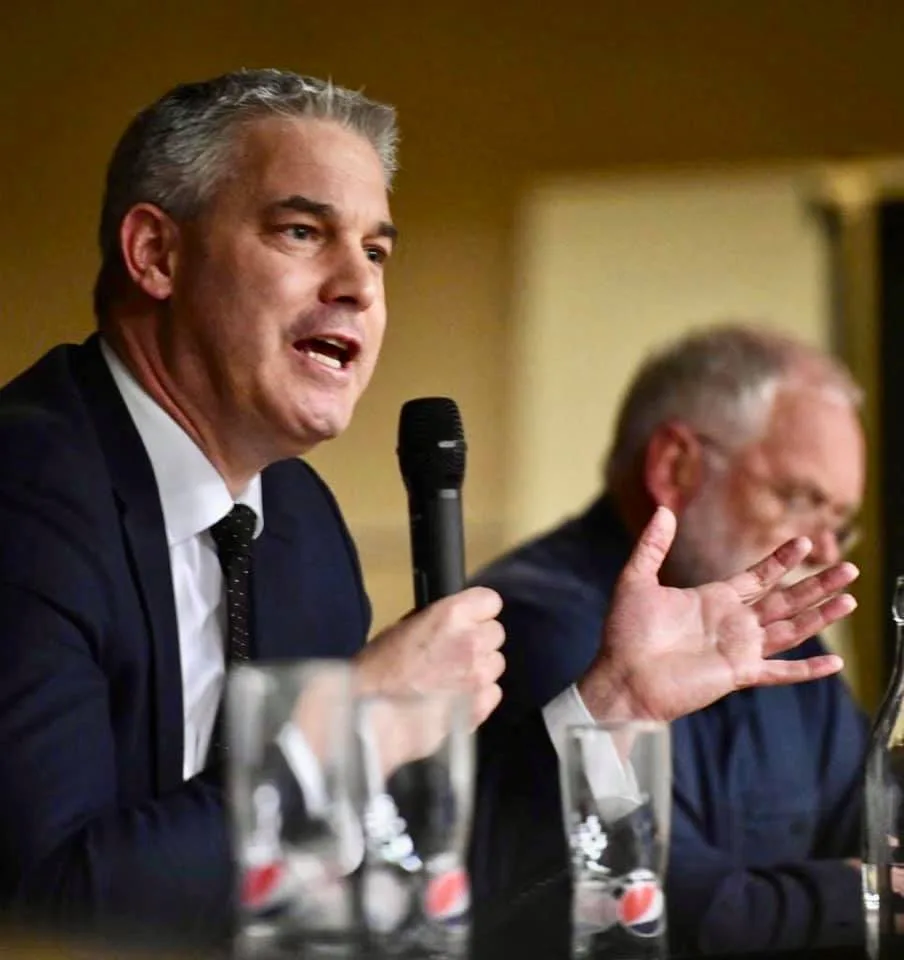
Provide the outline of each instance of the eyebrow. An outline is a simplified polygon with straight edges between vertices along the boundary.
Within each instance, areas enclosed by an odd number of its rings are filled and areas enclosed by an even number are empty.
[[[293,194],[277,201],[270,206],[274,211],[289,210],[314,216],[321,219],[334,220],[338,219],[337,209],[333,204],[317,201],[297,194]],[[380,221],[373,232],[378,236],[387,238],[394,243],[398,240],[399,230],[390,221]]]

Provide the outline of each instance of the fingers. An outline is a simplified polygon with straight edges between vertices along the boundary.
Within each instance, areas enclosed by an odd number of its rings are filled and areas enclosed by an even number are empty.
[[[503,605],[498,593],[485,587],[473,587],[442,599],[389,628],[369,643],[356,657],[358,686],[363,692],[416,695],[459,691],[471,694],[496,681],[504,668],[504,660],[499,652],[505,638],[504,628],[496,618]]]
[[[726,583],[732,587],[744,602],[753,602],[775,586],[786,574],[799,565],[812,550],[812,542],[807,538],[801,537],[785,542],[770,555],[747,570],[729,579]]]
[[[496,620],[491,620],[473,629],[475,653],[485,654],[500,649],[505,639],[505,631],[501,623]]]
[[[501,623],[494,618],[502,609],[502,600],[496,592],[487,588],[479,587],[466,590],[440,601],[435,605],[436,613],[447,619],[447,628],[442,631],[448,642],[456,646],[464,657],[470,656],[476,660],[500,648],[505,638],[505,632]],[[446,609],[440,608],[441,603]]]
[[[450,614],[463,620],[468,619],[479,622],[495,619],[501,611],[503,604],[501,596],[494,590],[481,586],[473,586],[442,599],[433,604],[433,608],[437,610],[448,606]]]
[[[772,591],[756,603],[753,609],[757,612],[760,623],[765,626],[776,621],[792,617],[801,611],[820,603],[827,597],[845,588],[859,576],[859,570],[852,563],[841,563],[804,579],[789,587]]]
[[[494,683],[484,688],[474,697],[472,714],[474,727],[479,727],[492,713],[501,701],[502,697],[502,691],[498,684]]]
[[[819,679],[832,675],[841,670],[844,664],[842,658],[832,653],[803,660],[793,661],[780,660],[764,661],[761,671],[756,681],[757,686],[784,685]]]
[[[827,626],[851,613],[858,606],[855,598],[849,594],[842,594],[831,598],[821,605],[804,611],[789,619],[770,624],[766,629],[763,650],[764,657],[769,657],[792,648],[804,640],[817,634]]]
[[[619,579],[626,583],[633,580],[655,580],[674,539],[676,528],[676,519],[672,511],[661,505],[654,513],[651,519],[641,534]]]
[[[450,647],[447,660],[464,665],[475,666],[487,658],[493,656],[498,657],[497,651],[501,648],[505,638],[505,630],[499,621],[492,620],[469,627],[441,640],[434,638],[434,643],[445,643]]]
[[[482,666],[482,681],[483,685],[489,685],[495,683],[505,670],[506,662],[504,657],[499,651],[495,651],[484,658]]]

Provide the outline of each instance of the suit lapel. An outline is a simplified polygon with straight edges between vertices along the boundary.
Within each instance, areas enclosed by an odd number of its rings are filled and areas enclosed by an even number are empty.
[[[79,349],[73,367],[79,386],[94,420],[109,468],[124,528],[126,547],[141,601],[151,644],[154,714],[152,727],[155,744],[155,783],[158,795],[174,790],[183,780],[183,714],[181,669],[177,622],[168,547],[158,491],[152,468],[140,438],[100,351],[99,340],[95,334]]]
[[[262,471],[262,489],[264,505],[264,531],[255,543],[253,561],[254,633],[254,656],[259,659],[278,660],[305,658],[347,658],[355,655],[366,640],[368,626],[367,605],[341,519],[320,483],[306,466],[285,460]]]
[[[305,626],[306,586],[298,569],[299,556],[297,542],[292,539],[298,535],[298,518],[286,509],[282,490],[269,471],[262,473],[262,488],[264,507],[264,530],[254,544],[253,573],[254,658],[261,660],[277,660],[297,657]]]

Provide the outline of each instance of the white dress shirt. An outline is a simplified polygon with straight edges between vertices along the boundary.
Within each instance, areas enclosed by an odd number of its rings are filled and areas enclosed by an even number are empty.
[[[169,551],[179,640],[184,720],[183,778],[188,779],[203,770],[224,686],[225,668],[226,604],[222,572],[209,528],[229,513],[235,503],[243,503],[255,510],[258,520],[254,536],[259,536],[264,524],[260,474],[234,500],[223,478],[185,431],[148,395],[109,346],[102,339],[101,350],[147,452],[157,482]],[[575,686],[570,687],[543,708],[544,721],[558,756],[562,759],[568,726],[594,723]],[[309,801],[317,807],[322,791],[310,753],[299,732],[293,727],[282,730],[279,742]],[[626,778],[614,745],[608,755],[601,755],[594,765],[594,793],[620,793]]]
[[[182,682],[184,722],[183,776],[186,780],[203,770],[223,690],[225,671],[226,606],[223,576],[209,527],[227,515],[237,502],[251,507],[257,515],[256,538],[264,527],[260,475],[255,476],[243,492],[234,499],[221,475],[185,431],[145,392],[109,346],[102,341],[101,350],[146,449],[158,487],[168,545],[176,610]]]

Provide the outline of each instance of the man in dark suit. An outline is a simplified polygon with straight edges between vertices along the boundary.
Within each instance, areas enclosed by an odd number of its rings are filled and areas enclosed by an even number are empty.
[[[325,82],[274,71],[250,71],[176,88],[135,118],[116,148],[108,172],[100,231],[102,265],[94,293],[99,332],[82,345],[57,347],[0,392],[0,505],[4,534],[0,551],[0,784],[0,900],[17,915],[56,925],[214,942],[230,926],[232,879],[222,795],[207,765],[228,658],[352,657],[361,689],[392,692],[467,690],[474,694],[474,722],[479,725],[499,702],[500,598],[488,588],[470,588],[402,621],[368,644],[369,610],[353,545],[330,493],[298,455],[343,431],[376,363],[385,324],[383,271],[396,239],[386,196],[394,166],[395,130],[393,110]],[[478,902],[500,903],[565,861],[552,744],[573,711],[671,716],[702,705],[741,684],[793,682],[837,671],[837,657],[777,665],[765,658],[852,609],[849,596],[830,597],[854,577],[851,568],[838,567],[792,591],[771,589],[809,547],[797,540],[734,580],[686,593],[662,591],[655,577],[674,531],[674,518],[665,510],[653,518],[628,565],[608,649],[552,711],[526,717],[517,737],[483,741],[472,866]],[[528,847],[517,841],[526,818],[540,818],[542,838]],[[686,677],[678,697],[663,675]]]

